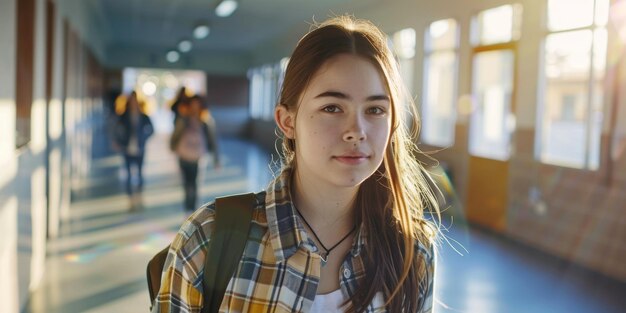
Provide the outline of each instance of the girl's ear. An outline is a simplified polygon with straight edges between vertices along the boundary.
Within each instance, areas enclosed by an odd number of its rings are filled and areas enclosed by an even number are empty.
[[[291,139],[295,139],[295,114],[289,111],[285,105],[280,104],[276,107],[275,112],[275,119],[276,123],[286,138]]]

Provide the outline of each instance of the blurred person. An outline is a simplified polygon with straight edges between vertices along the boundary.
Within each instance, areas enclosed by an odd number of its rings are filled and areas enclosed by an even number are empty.
[[[435,243],[439,222],[427,219],[426,212],[439,216],[438,203],[428,185],[426,171],[412,153],[419,153],[415,144],[416,134],[410,133],[407,123],[418,123],[414,105],[404,105],[404,101],[411,101],[403,86],[397,65],[384,34],[370,22],[342,15],[315,27],[299,41],[288,63],[278,104],[275,109],[275,118],[282,140],[282,170],[265,191],[256,194],[248,237],[243,254],[217,304],[220,312],[390,312],[432,313],[434,294]],[[205,312],[204,293],[203,274],[209,245],[220,218],[216,220],[215,201],[198,208],[183,225],[170,246],[162,276],[161,287],[154,303],[153,312]],[[414,119],[404,119],[412,111]]]
[[[201,158],[205,153],[209,152],[213,154],[213,164],[214,168],[220,168],[219,154],[216,135],[216,127],[215,122],[209,110],[205,108],[202,97],[196,95],[186,99],[182,99],[177,108],[185,113],[177,119],[174,130],[170,140],[170,147],[178,157],[182,176],[185,195],[184,207],[187,212],[191,212],[196,209],[197,193],[197,181],[199,162]]]
[[[143,103],[140,103],[136,92],[134,90],[127,98],[123,109],[120,110],[121,114],[117,122],[115,129],[115,144],[118,150],[122,152],[124,156],[127,176],[126,179],[126,191],[131,200],[131,209],[138,209],[141,205],[140,193],[142,192],[144,182],[142,172],[146,143],[149,137],[153,134],[154,130],[151,120],[143,111]],[[136,191],[133,187],[133,172],[136,172],[137,186]]]
[[[171,107],[172,112],[174,113],[174,124],[176,124],[176,122],[181,115],[184,115],[184,108],[180,107],[182,103],[188,103],[189,96],[188,93],[187,89],[185,86],[181,86],[176,96],[173,100]]]

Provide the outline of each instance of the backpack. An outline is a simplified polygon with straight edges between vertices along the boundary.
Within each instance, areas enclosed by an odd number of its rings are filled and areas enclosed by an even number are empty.
[[[209,243],[203,277],[203,293],[204,303],[202,313],[218,312],[226,287],[238,264],[246,244],[251,223],[253,210],[256,205],[255,193],[250,193],[218,198],[214,201],[216,214],[215,220],[216,226]],[[169,248],[169,246],[156,254],[149,262],[147,268],[147,280],[152,309],[161,284],[161,276]]]

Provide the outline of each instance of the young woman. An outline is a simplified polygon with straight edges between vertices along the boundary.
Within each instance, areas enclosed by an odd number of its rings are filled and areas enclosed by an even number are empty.
[[[431,312],[433,303],[434,254],[433,247],[437,226],[424,217],[426,207],[438,214],[437,204],[427,184],[423,169],[412,154],[417,151],[404,123],[407,106],[396,64],[383,33],[370,23],[348,17],[337,17],[322,23],[300,40],[288,64],[279,102],[275,110],[275,119],[282,135],[283,169],[265,192],[259,193],[245,250],[221,302],[220,312]],[[214,228],[214,203],[198,209],[182,227],[171,246],[162,277],[162,285],[152,312],[199,312],[202,306],[202,276],[207,244]]]
[[[136,168],[137,178],[138,182],[137,191],[141,193],[143,186],[143,178],[142,171],[146,141],[154,132],[150,118],[143,112],[142,105],[138,100],[136,92],[134,90],[129,96],[125,106],[125,110],[120,116],[115,129],[115,142],[124,155],[127,174],[126,187],[126,191],[129,196],[133,195],[134,188],[132,186],[132,167]],[[133,206],[136,205],[133,200]]]

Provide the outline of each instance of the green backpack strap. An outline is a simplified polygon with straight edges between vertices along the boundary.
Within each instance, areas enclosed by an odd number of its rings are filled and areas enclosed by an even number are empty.
[[[215,199],[216,220],[215,230],[211,237],[205,262],[203,281],[203,303],[202,313],[209,313],[218,312],[221,303],[228,283],[233,275],[238,265],[247,241],[251,223],[253,210],[256,205],[255,193],[249,193]]]

